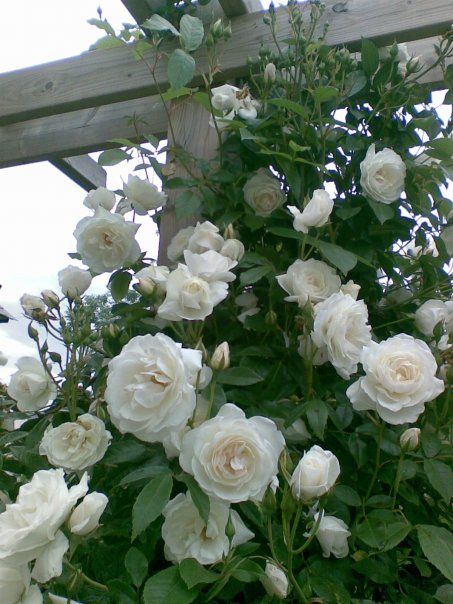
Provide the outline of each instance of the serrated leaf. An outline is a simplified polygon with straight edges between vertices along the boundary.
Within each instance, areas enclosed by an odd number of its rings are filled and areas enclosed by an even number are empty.
[[[366,39],[362,39],[361,52],[361,58],[363,70],[368,76],[370,76],[375,73],[379,65],[379,51],[376,45],[371,41]]]
[[[189,589],[181,578],[177,567],[173,566],[157,573],[146,582],[143,593],[143,598],[144,604],[190,604],[196,598],[198,591],[194,589]]]
[[[253,370],[245,367],[232,367],[217,373],[217,382],[221,384],[245,386],[255,384],[262,381],[265,378],[262,377]]]
[[[210,510],[210,500],[208,495],[202,491],[198,484],[193,477],[187,474],[182,474],[177,476],[177,479],[182,482],[188,487],[192,500],[205,524],[207,525],[209,520]]]
[[[180,34],[185,51],[191,52],[197,49],[202,44],[204,33],[203,22],[198,18],[186,14],[181,18],[180,25]]]
[[[162,512],[170,497],[173,484],[172,478],[170,474],[166,473],[156,477],[147,484],[142,490],[135,501],[132,512],[132,541],[152,523]]]
[[[172,88],[178,89],[189,83],[193,78],[195,71],[195,61],[192,56],[180,49],[175,49],[170,56],[167,67],[167,74],[169,82]]]
[[[196,560],[192,558],[187,558],[182,561],[179,566],[179,572],[181,577],[189,589],[192,589],[195,585],[212,583],[219,579],[220,574],[206,569]]]
[[[163,31],[170,31],[173,35],[178,36],[180,35],[178,31],[170,22],[159,15],[158,14],[154,14],[141,25],[143,29],[144,28],[154,31],[158,32]]]
[[[432,459],[428,459],[424,461],[424,471],[431,485],[442,497],[448,505],[453,495],[453,473],[449,466],[439,461]]]
[[[131,547],[126,554],[125,559],[125,566],[134,584],[138,588],[142,584],[148,572],[148,561],[145,555],[136,547]]]
[[[424,554],[429,561],[433,565],[451,582],[453,582],[453,536],[451,532],[442,527],[427,525],[420,525],[416,527],[421,548]]]
[[[326,259],[340,270],[345,275],[356,266],[358,258],[355,254],[337,245],[322,241],[316,241],[315,244],[317,248]]]
[[[100,166],[111,166],[116,165],[121,162],[127,159],[130,159],[130,155],[122,149],[109,149],[102,152],[99,156],[97,161]]]

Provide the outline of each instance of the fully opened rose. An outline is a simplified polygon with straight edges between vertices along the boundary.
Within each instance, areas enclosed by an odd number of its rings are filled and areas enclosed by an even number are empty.
[[[399,198],[404,190],[406,171],[406,167],[400,156],[390,149],[386,148],[376,153],[375,148],[374,142],[368,149],[365,159],[360,163],[361,173],[360,183],[365,194],[374,200],[385,204],[389,204]]]
[[[278,474],[278,460],[285,444],[283,436],[271,419],[257,416],[247,419],[244,412],[233,404],[224,404],[217,415],[184,435],[179,459],[181,467],[195,478],[202,489],[213,498],[232,503],[249,500],[261,501],[267,488]]]
[[[341,285],[341,281],[335,270],[323,262],[312,258],[305,261],[298,259],[290,266],[285,274],[277,276],[277,280],[279,284],[289,295],[284,298],[289,302],[296,302],[301,308],[308,302],[315,304],[327,299],[332,294],[339,291]]]
[[[255,212],[257,216],[268,217],[286,201],[286,195],[281,189],[279,181],[270,174],[267,170],[261,169],[248,179],[243,189],[244,193],[244,198],[247,203]]]

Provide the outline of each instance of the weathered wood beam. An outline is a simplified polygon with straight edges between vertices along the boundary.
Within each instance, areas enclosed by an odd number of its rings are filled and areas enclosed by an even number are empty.
[[[103,51],[92,51],[76,57],[0,75],[0,125],[22,121],[48,115],[112,103],[155,94],[158,86],[165,90],[168,85],[165,61],[159,62],[155,74],[157,85],[152,80],[144,61],[136,61],[130,48],[121,47]],[[324,17],[330,24],[327,41],[330,45],[343,44],[354,50],[358,48],[362,37],[373,39],[380,44],[417,39],[445,32],[450,28],[451,16],[451,0],[431,0],[428,11],[425,0],[360,0],[350,5],[344,2],[342,12],[338,12],[339,1],[329,0]],[[273,44],[268,27],[263,24],[263,13],[251,13],[232,19],[233,35],[225,46],[223,54],[221,80],[247,74],[247,57],[257,58],[261,43],[273,48]],[[286,10],[282,8],[277,11],[279,37],[285,38],[290,34]],[[206,70],[207,62],[205,51],[201,50],[197,57],[198,74]],[[201,76],[197,75],[193,82],[194,86],[201,82]]]
[[[221,6],[226,16],[231,18],[249,13],[261,11],[264,9],[260,0],[219,0]]]
[[[97,162],[87,155],[73,156],[75,157],[57,159],[50,161],[54,166],[87,191],[101,187],[106,187],[107,173]]]

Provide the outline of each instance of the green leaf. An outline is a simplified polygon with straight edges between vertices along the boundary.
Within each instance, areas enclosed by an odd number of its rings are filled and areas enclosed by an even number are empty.
[[[305,408],[308,422],[315,435],[322,440],[324,439],[324,432],[328,417],[328,408],[325,402],[321,400],[313,400],[306,403]]]
[[[187,190],[182,192],[176,197],[175,202],[175,208],[176,216],[177,220],[181,220],[188,217],[200,212],[201,210],[201,200],[199,196],[195,193],[189,190]]]
[[[110,149],[102,152],[99,156],[97,161],[100,166],[111,166],[116,165],[121,162],[127,159],[130,159],[130,155],[122,149]]]
[[[141,27],[154,31],[158,32],[163,31],[170,31],[173,35],[178,36],[180,35],[177,29],[168,21],[159,15],[158,14],[154,14],[141,25]]]
[[[182,561],[179,566],[179,572],[181,577],[189,589],[192,589],[195,585],[202,584],[207,584],[215,582],[220,576],[218,573],[205,569],[199,562],[192,558],[187,558]]]
[[[198,484],[193,477],[187,474],[181,474],[177,476],[177,480],[181,481],[188,487],[192,500],[196,507],[201,517],[207,526],[209,520],[210,510],[210,500],[208,495],[200,488]]]
[[[221,384],[245,386],[252,385],[262,381],[264,378],[262,377],[253,370],[245,367],[232,367],[217,373],[217,382]]]
[[[395,214],[394,209],[392,205],[386,204],[372,200],[367,197],[367,201],[380,223],[383,224],[388,220],[393,218]]]
[[[393,548],[397,545],[408,535],[412,528],[410,524],[404,521],[389,510],[376,510],[369,513],[366,519],[356,529],[356,533],[359,539],[371,547],[382,551],[386,551]]]
[[[192,80],[195,72],[195,61],[192,56],[189,55],[180,49],[175,49],[170,56],[167,67],[167,71],[168,79],[172,88],[178,89],[184,86]]]
[[[198,18],[186,14],[181,18],[180,25],[180,34],[184,49],[189,52],[196,50],[202,44],[204,33],[203,22]]]
[[[347,505],[357,507],[361,505],[361,499],[359,495],[355,490],[350,487],[346,485],[336,485],[333,492],[334,496]]]
[[[434,596],[435,599],[443,604],[452,604],[453,600],[453,584],[444,584],[438,588]]]
[[[453,157],[453,139],[444,137],[429,141],[426,145],[430,148],[426,152],[430,157],[434,157],[443,160],[451,160]]]
[[[432,564],[451,582],[453,582],[453,536],[451,532],[442,527],[427,525],[418,525],[417,530],[418,536],[421,548],[428,561]]]
[[[91,18],[87,20],[87,23],[96,27],[104,31],[110,36],[116,36],[115,31],[114,29],[107,20],[103,19],[101,19]]]
[[[431,459],[424,460],[424,471],[431,485],[442,497],[448,505],[453,495],[453,473],[449,466],[439,461]]]
[[[241,285],[249,285],[255,283],[267,275],[273,270],[271,265],[263,265],[254,267],[243,272],[240,276],[240,281]]]
[[[366,39],[362,39],[361,53],[361,57],[362,65],[364,72],[369,76],[375,73],[379,65],[379,51],[376,45],[371,41]]]
[[[339,92],[337,88],[330,86],[323,86],[325,87],[320,87],[310,91],[313,97],[317,103],[321,103],[329,101],[333,99],[338,96]]]
[[[280,108],[284,108],[300,116],[306,120],[310,119],[310,113],[308,109],[304,106],[288,99],[283,99],[280,98],[276,99],[271,99],[267,102],[270,104]]]
[[[149,482],[142,490],[135,501],[132,512],[132,541],[152,523],[162,512],[170,497],[173,484],[172,478],[170,474],[166,473],[158,476]]]
[[[128,551],[125,557],[125,566],[131,578],[133,583],[137,588],[140,587],[148,572],[148,561],[145,555],[136,547],[131,547]]]
[[[387,566],[380,560],[369,558],[365,558],[355,564],[352,568],[359,573],[368,577],[377,584],[386,584],[393,583],[397,578],[395,568]]]
[[[231,576],[240,581],[246,583],[255,581],[259,579],[264,573],[263,569],[255,562],[251,560],[247,559],[243,559],[239,565],[240,566],[235,566],[231,573]]]
[[[337,245],[322,241],[313,241],[317,248],[326,259],[340,270],[345,275],[356,266],[358,258],[355,254]]]
[[[191,94],[192,90],[191,88],[186,87],[182,87],[178,89],[172,89],[172,88],[168,90],[164,93],[162,95],[162,100],[166,102],[167,102],[174,99]]]
[[[109,288],[111,292],[113,298],[115,302],[119,302],[127,295],[132,277],[130,273],[124,271],[120,271],[113,274],[109,282]]]
[[[173,566],[159,572],[153,576],[146,582],[143,593],[143,598],[144,604],[190,604],[197,596],[197,590],[189,589],[181,578],[177,567]]]

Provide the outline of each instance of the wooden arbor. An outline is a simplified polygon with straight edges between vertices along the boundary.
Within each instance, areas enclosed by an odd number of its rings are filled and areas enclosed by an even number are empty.
[[[135,59],[130,48],[121,47],[108,50],[88,52],[78,56],[0,75],[0,168],[44,160],[51,161],[87,190],[105,183],[105,172],[86,153],[108,148],[114,138],[138,139],[143,134],[153,134],[166,139],[167,127],[166,114],[145,66]],[[398,0],[328,0],[324,18],[330,24],[327,40],[330,45],[342,44],[353,50],[358,50],[362,36],[373,40],[381,46],[395,42],[408,42],[409,54],[420,56],[425,64],[434,63],[434,37],[449,30],[453,17],[453,0]],[[268,27],[264,25],[259,0],[220,0],[213,10],[230,17],[233,35],[225,46],[222,62],[222,72],[219,82],[248,74],[247,58],[256,58],[261,43],[271,48],[273,44]],[[186,146],[195,145],[190,150],[199,155],[210,155],[208,136],[200,135],[201,121],[199,106],[191,105],[179,117],[178,131],[181,137],[177,142]],[[122,0],[139,24],[149,17],[160,0]],[[280,7],[277,11],[279,30],[283,38],[289,29],[285,9]],[[440,70],[432,70],[425,77],[425,82],[435,88],[443,85]],[[161,63],[156,72],[157,83],[162,91],[168,88],[165,65]],[[206,57],[201,49],[197,54],[197,69],[200,74],[206,66]],[[167,226],[165,236],[166,241],[177,226],[172,218]],[[192,84],[200,84],[202,78],[198,75]],[[218,0],[212,0],[210,7]]]

